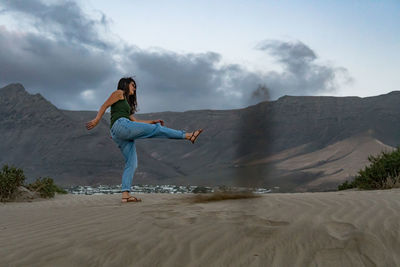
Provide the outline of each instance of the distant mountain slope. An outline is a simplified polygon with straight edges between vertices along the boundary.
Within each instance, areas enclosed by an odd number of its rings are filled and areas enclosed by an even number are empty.
[[[193,146],[189,141],[155,139],[137,140],[139,167],[135,175],[134,183],[170,183],[216,185],[220,184],[237,185],[280,186],[282,191],[325,190],[332,189],[365,164],[368,155],[400,144],[400,118],[400,93],[396,91],[385,95],[365,98],[353,97],[306,97],[284,96],[276,101],[260,103],[243,109],[231,110],[201,110],[182,112],[161,112],[135,115],[140,119],[163,119],[168,127],[190,131],[199,128],[206,129]],[[119,150],[109,136],[109,113],[105,114],[100,124],[90,132],[85,129],[85,122],[95,117],[98,112],[59,110],[39,94],[33,95],[27,93],[21,84],[10,84],[0,90],[0,164],[10,163],[23,168],[30,180],[40,176],[52,176],[60,185],[120,183],[124,160]]]
[[[342,140],[318,150],[307,153],[306,150],[307,145],[303,145],[298,147],[280,152],[272,156],[256,160],[245,165],[252,166],[265,164],[276,163],[275,167],[279,170],[283,172],[296,174],[301,172],[305,172],[309,174],[317,174],[319,177],[296,187],[296,191],[304,191],[312,189],[317,190],[322,190],[329,184],[333,187],[337,186],[338,181],[343,181],[357,174],[359,170],[365,167],[368,163],[368,155],[372,154],[375,155],[383,151],[390,152],[395,148],[384,144],[378,140],[371,137],[371,133],[365,133]]]

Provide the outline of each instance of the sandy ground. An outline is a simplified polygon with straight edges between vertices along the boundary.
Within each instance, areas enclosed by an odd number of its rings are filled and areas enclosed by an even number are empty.
[[[187,200],[188,195],[142,194],[143,203],[120,203],[120,195],[58,195],[53,199],[22,203],[12,203],[0,204],[0,266],[280,266],[400,266],[400,189],[380,191],[354,191],[319,193],[269,194],[259,198],[202,203],[192,203]]]

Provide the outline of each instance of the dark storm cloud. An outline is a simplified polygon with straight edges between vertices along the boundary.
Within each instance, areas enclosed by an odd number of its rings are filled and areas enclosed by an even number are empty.
[[[84,14],[79,6],[74,1],[62,1],[58,3],[50,4],[46,4],[39,0],[31,0],[27,1],[21,0],[7,0],[2,3],[6,12],[15,13],[24,16],[24,19],[32,19],[33,21],[32,25],[38,30],[42,32],[47,32],[55,35],[58,39],[62,39],[79,44],[85,44],[93,46],[105,48],[109,46],[105,41],[101,40],[98,31],[98,27],[107,26],[107,19],[103,13],[100,20],[95,20],[90,18]]]
[[[116,64],[112,57],[113,53],[112,47],[101,39],[99,32],[101,27],[107,27],[107,19],[104,15],[98,20],[93,20],[86,15],[74,1],[63,1],[53,4],[46,4],[41,1],[34,0],[32,1],[4,1],[0,3],[0,8],[5,8],[3,13],[11,15],[16,21],[26,23],[35,27],[38,31],[32,32],[8,31],[5,26],[0,26],[0,49],[8,53],[0,53],[0,86],[15,82],[20,82],[31,92],[38,92],[60,108],[73,109],[97,109],[99,100],[103,100],[114,85],[115,81],[120,75],[116,68]],[[88,90],[96,91],[89,100],[82,97],[82,93]]]
[[[262,42],[257,48],[272,55],[283,68],[282,72],[272,71],[261,73],[251,72],[236,64],[221,64],[221,55],[212,52],[196,54],[180,54],[168,51],[149,51],[137,49],[127,49],[125,65],[139,77],[142,84],[143,92],[139,89],[138,93],[143,107],[151,107],[154,111],[198,109],[210,108],[217,109],[239,108],[251,104],[271,99],[275,99],[285,94],[294,95],[314,95],[319,93],[334,92],[341,79],[350,80],[346,69],[325,64],[317,63],[318,58],[313,50],[301,42],[292,43],[273,40]],[[151,112],[147,108],[141,111]]]
[[[113,65],[113,61],[109,55],[103,51],[91,51],[81,46],[76,46],[63,42],[51,40],[43,36],[29,33],[25,34],[19,34],[0,28],[0,50],[8,53],[0,53],[0,79],[1,83],[21,82],[28,88],[33,88],[47,97],[52,100],[58,96],[59,101],[80,94],[84,89],[97,87],[106,79],[110,77],[113,73],[113,69],[108,68]]]
[[[143,97],[143,102],[150,106],[157,111],[169,110],[172,111],[194,109],[202,109],[209,108],[218,109],[235,108],[242,107],[244,102],[249,96],[250,90],[247,88],[255,88],[260,78],[255,74],[248,72],[237,65],[231,64],[220,66],[221,55],[212,52],[193,54],[179,54],[168,51],[159,51],[155,52],[145,51],[137,49],[133,51],[129,49],[131,52],[127,54],[128,56],[125,63],[141,79],[138,82],[138,95]]]
[[[306,45],[299,41],[295,42],[286,42],[275,40],[268,40],[258,44],[257,49],[265,51],[274,57],[283,68],[283,72],[269,71],[264,78],[266,84],[270,90],[272,97],[277,97],[285,94],[296,95],[309,95],[328,92],[334,92],[340,82],[351,82],[351,78],[345,68],[341,67],[336,67],[325,64],[317,63],[318,58],[315,52]]]
[[[108,19],[104,14],[97,20],[88,17],[74,1],[61,1],[50,5],[38,0],[31,1],[1,1],[0,6],[4,14],[10,14],[16,19],[34,27],[37,31],[28,32],[10,31],[4,26],[0,26],[0,49],[7,53],[0,53],[0,87],[12,82],[20,82],[30,91],[39,92],[58,107],[68,109],[97,109],[115,88],[118,81],[124,75],[135,75],[138,85],[139,112],[180,111],[192,109],[222,109],[239,108],[265,100],[270,94],[273,99],[284,94],[300,95],[331,91],[335,88],[337,74],[346,70],[317,64],[317,57],[313,51],[302,43],[288,43],[277,41],[264,41],[257,49],[271,53],[283,67],[283,72],[266,71],[262,73],[251,72],[236,64],[221,64],[221,55],[213,52],[181,54],[163,50],[142,50],[132,45],[121,43],[114,45],[109,41],[105,42],[100,33],[108,24]]]

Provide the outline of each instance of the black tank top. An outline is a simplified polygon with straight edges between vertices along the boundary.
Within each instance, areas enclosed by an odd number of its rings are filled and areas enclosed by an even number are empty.
[[[127,100],[125,98],[122,100],[120,100],[111,105],[111,118],[110,129],[111,129],[115,121],[122,117],[128,118],[128,120],[130,115],[131,115],[130,111],[131,109]]]

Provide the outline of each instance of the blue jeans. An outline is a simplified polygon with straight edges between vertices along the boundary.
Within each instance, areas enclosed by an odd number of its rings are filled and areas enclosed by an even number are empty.
[[[160,123],[154,124],[144,123],[132,121],[126,118],[120,118],[115,121],[110,131],[111,137],[120,149],[125,159],[125,166],[122,178],[122,191],[126,191],[130,192],[133,178],[137,165],[137,156],[135,144],[135,139],[153,138],[185,139],[186,132],[182,130],[176,130],[162,126]]]

